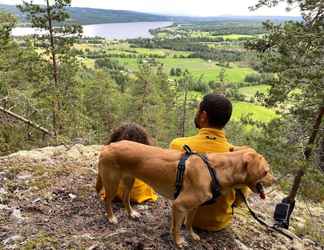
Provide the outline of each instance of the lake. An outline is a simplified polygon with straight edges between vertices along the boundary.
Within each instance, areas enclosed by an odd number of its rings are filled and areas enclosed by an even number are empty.
[[[134,22],[130,23],[111,23],[105,24],[87,25],[83,26],[83,37],[103,37],[109,39],[126,39],[141,38],[139,37],[146,38],[151,38],[152,36],[149,31],[150,30],[168,26],[172,25],[172,22]],[[42,33],[41,31],[33,28],[23,27],[18,27],[13,29],[12,34],[14,36],[20,36],[31,35],[36,33],[38,34]]]

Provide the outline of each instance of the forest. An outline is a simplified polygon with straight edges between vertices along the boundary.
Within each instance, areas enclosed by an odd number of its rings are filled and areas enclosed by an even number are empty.
[[[154,140],[155,145],[167,148],[173,138],[196,134],[193,121],[197,105],[206,93],[222,93],[233,102],[234,108],[232,119],[226,129],[226,134],[233,145],[250,145],[269,159],[275,174],[280,177],[280,184],[284,191],[288,192],[296,174],[304,175],[299,195],[310,202],[319,203],[324,201],[324,138],[322,117],[324,112],[324,10],[322,1],[292,1],[301,9],[302,19],[266,21],[254,20],[241,20],[175,21],[172,25],[151,31],[153,38],[147,39],[109,40],[98,37],[90,38],[82,36],[82,24],[96,23],[92,19],[100,19],[96,13],[92,17],[84,16],[80,22],[71,22],[70,15],[77,21],[75,12],[66,11],[71,1],[58,1],[50,9],[55,15],[45,15],[43,9],[27,3],[17,7],[31,26],[48,30],[47,34],[21,37],[13,37],[10,31],[19,24],[19,17],[0,9],[0,157],[14,152],[48,146],[81,144],[85,145],[104,144],[114,128],[125,122],[136,122],[145,127]],[[256,1],[255,8],[265,5],[273,6],[277,1]],[[147,21],[156,20],[153,14],[146,19],[131,17],[132,21]],[[311,235],[323,243],[321,233],[317,231]],[[128,21],[127,16],[116,20],[110,12],[113,21]],[[105,16],[100,22],[111,22]],[[313,126],[317,119],[319,126]],[[311,152],[309,156],[304,152]]]

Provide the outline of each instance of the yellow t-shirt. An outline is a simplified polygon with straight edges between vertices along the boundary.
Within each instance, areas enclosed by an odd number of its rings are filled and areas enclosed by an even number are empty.
[[[232,205],[235,200],[235,191],[234,189],[225,196],[220,196],[214,204],[199,207],[196,215],[194,221],[193,226],[202,229],[212,231],[217,231],[225,228],[231,223],[232,219]],[[221,153],[230,151],[231,145],[226,139],[224,131],[215,129],[208,128],[200,129],[198,134],[194,136],[190,137],[178,138],[173,140],[170,145],[170,149],[183,150],[183,145],[187,145],[194,151],[201,153],[207,153],[216,152]]]
[[[146,201],[156,201],[158,198],[157,194],[154,191],[151,187],[142,181],[136,178],[130,194],[130,199],[134,202],[138,203],[142,203]],[[117,192],[116,197],[121,200],[122,199],[123,191],[124,189],[122,185],[119,185]]]

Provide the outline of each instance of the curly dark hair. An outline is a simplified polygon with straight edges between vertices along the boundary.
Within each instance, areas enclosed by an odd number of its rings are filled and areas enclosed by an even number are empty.
[[[105,144],[108,144],[119,141],[124,140],[129,140],[148,145],[152,145],[152,141],[150,137],[146,131],[143,127],[135,123],[125,123],[127,124],[123,124],[115,129],[113,131],[107,143]]]

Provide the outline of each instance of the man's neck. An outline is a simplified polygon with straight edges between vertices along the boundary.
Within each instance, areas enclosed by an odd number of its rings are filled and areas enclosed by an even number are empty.
[[[202,126],[198,129],[210,129],[223,130],[223,128],[219,128],[210,126],[206,125],[208,126]]]

